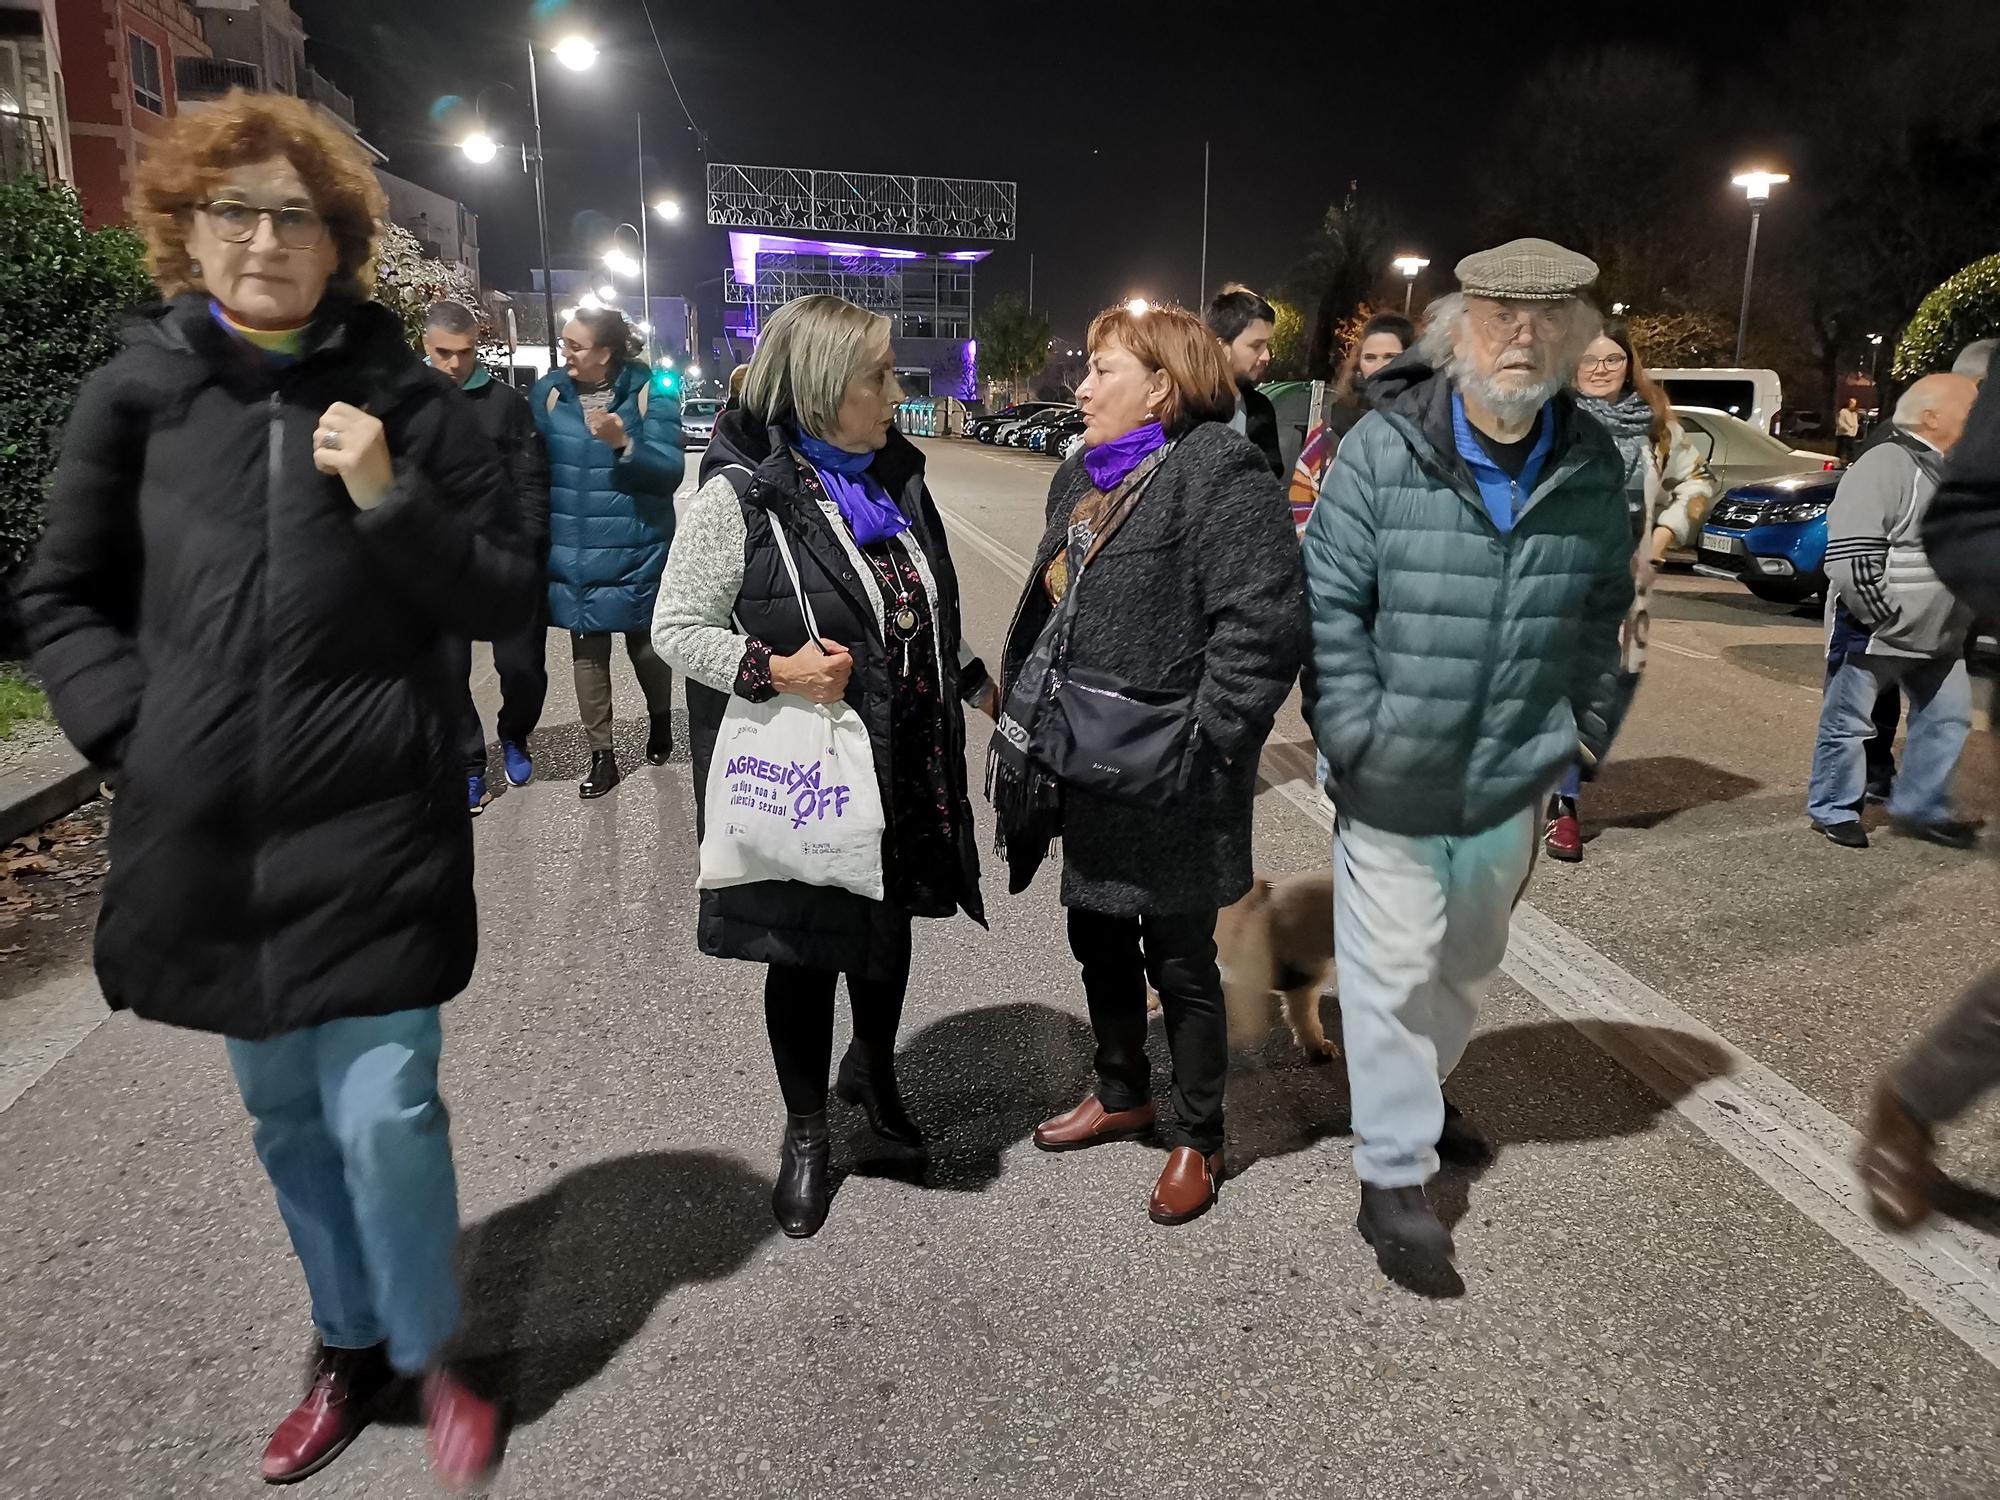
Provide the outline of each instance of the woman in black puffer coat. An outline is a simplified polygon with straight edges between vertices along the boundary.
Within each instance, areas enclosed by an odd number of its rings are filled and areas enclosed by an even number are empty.
[[[439,1361],[459,1314],[452,1262],[458,1226],[446,1112],[437,1092],[441,1006],[467,985],[477,949],[470,831],[453,731],[465,684],[451,670],[452,639],[506,637],[533,618],[542,579],[497,456],[462,396],[420,366],[394,313],[364,297],[383,202],[368,164],[350,140],[295,99],[238,94],[175,122],[143,167],[135,206],[167,304],[135,325],[122,352],[83,386],[66,433],[45,532],[22,590],[21,608],[58,721],[83,754],[117,774],[119,792],[95,951],[106,1000],[150,1019],[221,1034],[305,1275],[320,1340],[307,1397],[279,1426],[262,1459],[266,1481],[299,1479],[338,1455],[394,1374],[423,1376],[435,1460],[449,1484],[473,1482],[498,1458],[499,1412]]]
[[[1024,888],[1058,836],[1063,848],[1062,898],[1097,1040],[1098,1090],[1078,1107],[1037,1127],[1036,1144],[1060,1152],[1151,1130],[1155,1119],[1145,1050],[1147,978],[1161,996],[1173,1060],[1176,1147],[1154,1191],[1150,1213],[1158,1223],[1183,1223],[1208,1209],[1223,1173],[1223,1098],[1228,1042],[1214,936],[1217,913],[1251,889],[1251,822],[1260,750],[1306,656],[1307,624],[1300,563],[1284,489],[1249,442],[1225,425],[1235,406],[1229,366],[1199,320],[1177,308],[1102,313],[1090,329],[1090,374],[1079,390],[1088,446],[1059,470],[1049,493],[1048,525],[1005,649],[1005,708],[995,749],[995,807],[1016,890]],[[1105,797],[1053,779],[1041,740],[1048,672],[1041,668],[1043,628],[1070,589],[1072,544],[1086,536],[1104,537],[1079,586],[1068,666],[1142,690],[1192,696],[1195,725],[1180,794],[1164,809]]]

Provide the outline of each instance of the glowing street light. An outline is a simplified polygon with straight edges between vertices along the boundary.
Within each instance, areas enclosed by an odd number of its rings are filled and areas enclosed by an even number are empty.
[[[608,283],[597,288],[595,294],[599,301],[607,306],[615,303],[618,299],[617,288]]]
[[[1134,297],[1127,302],[1124,309],[1132,316],[1142,316],[1150,311],[1151,305],[1144,297]]]
[[[583,71],[588,69],[596,62],[600,50],[587,38],[580,35],[570,35],[559,41],[552,50],[559,62],[573,71]]]
[[[1404,312],[1407,317],[1410,311],[1415,283],[1422,270],[1430,263],[1428,259],[1410,253],[1394,258],[1392,264],[1405,277],[1406,283]]]
[[[472,133],[465,137],[460,144],[460,149],[473,163],[483,165],[494,160],[498,151],[498,145],[492,137],[481,129]]]
[[[699,365],[690,365],[686,372],[688,380],[699,380],[701,377],[701,371]]]
[[[1744,365],[1746,339],[1754,265],[1762,205],[1769,201],[1772,186],[1789,182],[1789,174],[1755,169],[1734,175],[1731,182],[1744,190],[1752,211],[1734,363],[1740,368]]]
[[[620,248],[614,247],[603,255],[602,259],[605,266],[615,274],[627,277],[637,276],[642,268],[639,262]]]
[[[671,222],[677,221],[682,216],[682,207],[678,200],[671,198],[663,198],[653,205],[655,212],[664,220]]]

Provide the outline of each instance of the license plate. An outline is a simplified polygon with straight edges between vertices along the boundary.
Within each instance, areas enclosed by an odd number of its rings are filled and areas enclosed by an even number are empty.
[[[1704,533],[1699,550],[1724,555],[1742,555],[1745,550],[1744,541],[1741,537],[1710,534]]]

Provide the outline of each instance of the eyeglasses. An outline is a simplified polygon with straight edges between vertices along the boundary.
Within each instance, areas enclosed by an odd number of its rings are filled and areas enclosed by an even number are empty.
[[[1579,363],[1582,370],[1607,372],[1624,367],[1628,362],[1627,356],[1621,352],[1608,356],[1583,358]]]
[[[1479,323],[1490,338],[1501,343],[1510,343],[1517,339],[1523,327],[1532,323],[1536,336],[1550,339],[1560,337],[1569,327],[1569,308],[1563,304],[1555,304],[1528,311],[1505,305],[1497,311],[1479,318]]]
[[[226,199],[214,201],[204,206],[204,211],[215,233],[226,242],[240,244],[253,239],[262,220],[269,216],[280,245],[290,249],[309,249],[319,244],[326,232],[326,222],[314,208],[303,206],[266,207]]]
[[[590,353],[601,346],[581,344],[566,338],[561,341],[562,348],[568,353],[574,356]]]

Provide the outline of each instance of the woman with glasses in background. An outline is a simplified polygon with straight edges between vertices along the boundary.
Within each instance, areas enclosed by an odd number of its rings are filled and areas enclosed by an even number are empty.
[[[21,609],[57,719],[81,753],[118,775],[119,801],[95,945],[96,974],[110,1006],[221,1037],[309,1289],[317,1339],[306,1396],[277,1428],[261,1459],[266,1482],[291,1482],[332,1462],[399,1378],[421,1377],[434,1464],[450,1486],[473,1484],[499,1459],[500,1411],[441,1358],[460,1316],[453,1262],[459,1227],[447,1112],[438,1092],[441,1005],[467,986],[477,950],[472,841],[453,726],[465,684],[450,674],[448,641],[516,633],[532,619],[542,578],[496,454],[466,403],[419,364],[397,315],[369,298],[384,197],[359,146],[297,99],[239,92],[169,124],[140,169],[133,208],[164,303],[133,324],[123,351],[84,383],[71,414],[40,545],[20,592]]]
[[[621,776],[613,746],[612,635],[621,634],[647,706],[649,729],[644,758],[652,765],[665,765],[673,747],[671,670],[656,654],[649,639],[654,605],[675,529],[674,495],[685,469],[678,396],[655,385],[638,340],[621,312],[578,308],[562,331],[564,367],[537,382],[529,402],[548,449],[550,468],[549,613],[552,624],[571,633],[575,688],[591,759],[579,795],[592,800],[613,790]]]
[[[1716,486],[1699,453],[1675,419],[1666,393],[1647,376],[1622,321],[1614,321],[1585,348],[1574,377],[1579,409],[1608,429],[1624,464],[1625,498],[1633,533],[1637,595],[1624,632],[1625,669],[1635,674],[1643,666],[1649,590],[1654,572],[1663,563],[1669,545],[1688,545],[1712,503]],[[1579,816],[1580,772],[1573,766],[1551,801],[1545,822],[1544,845],[1552,859],[1578,863],[1584,858]]]

